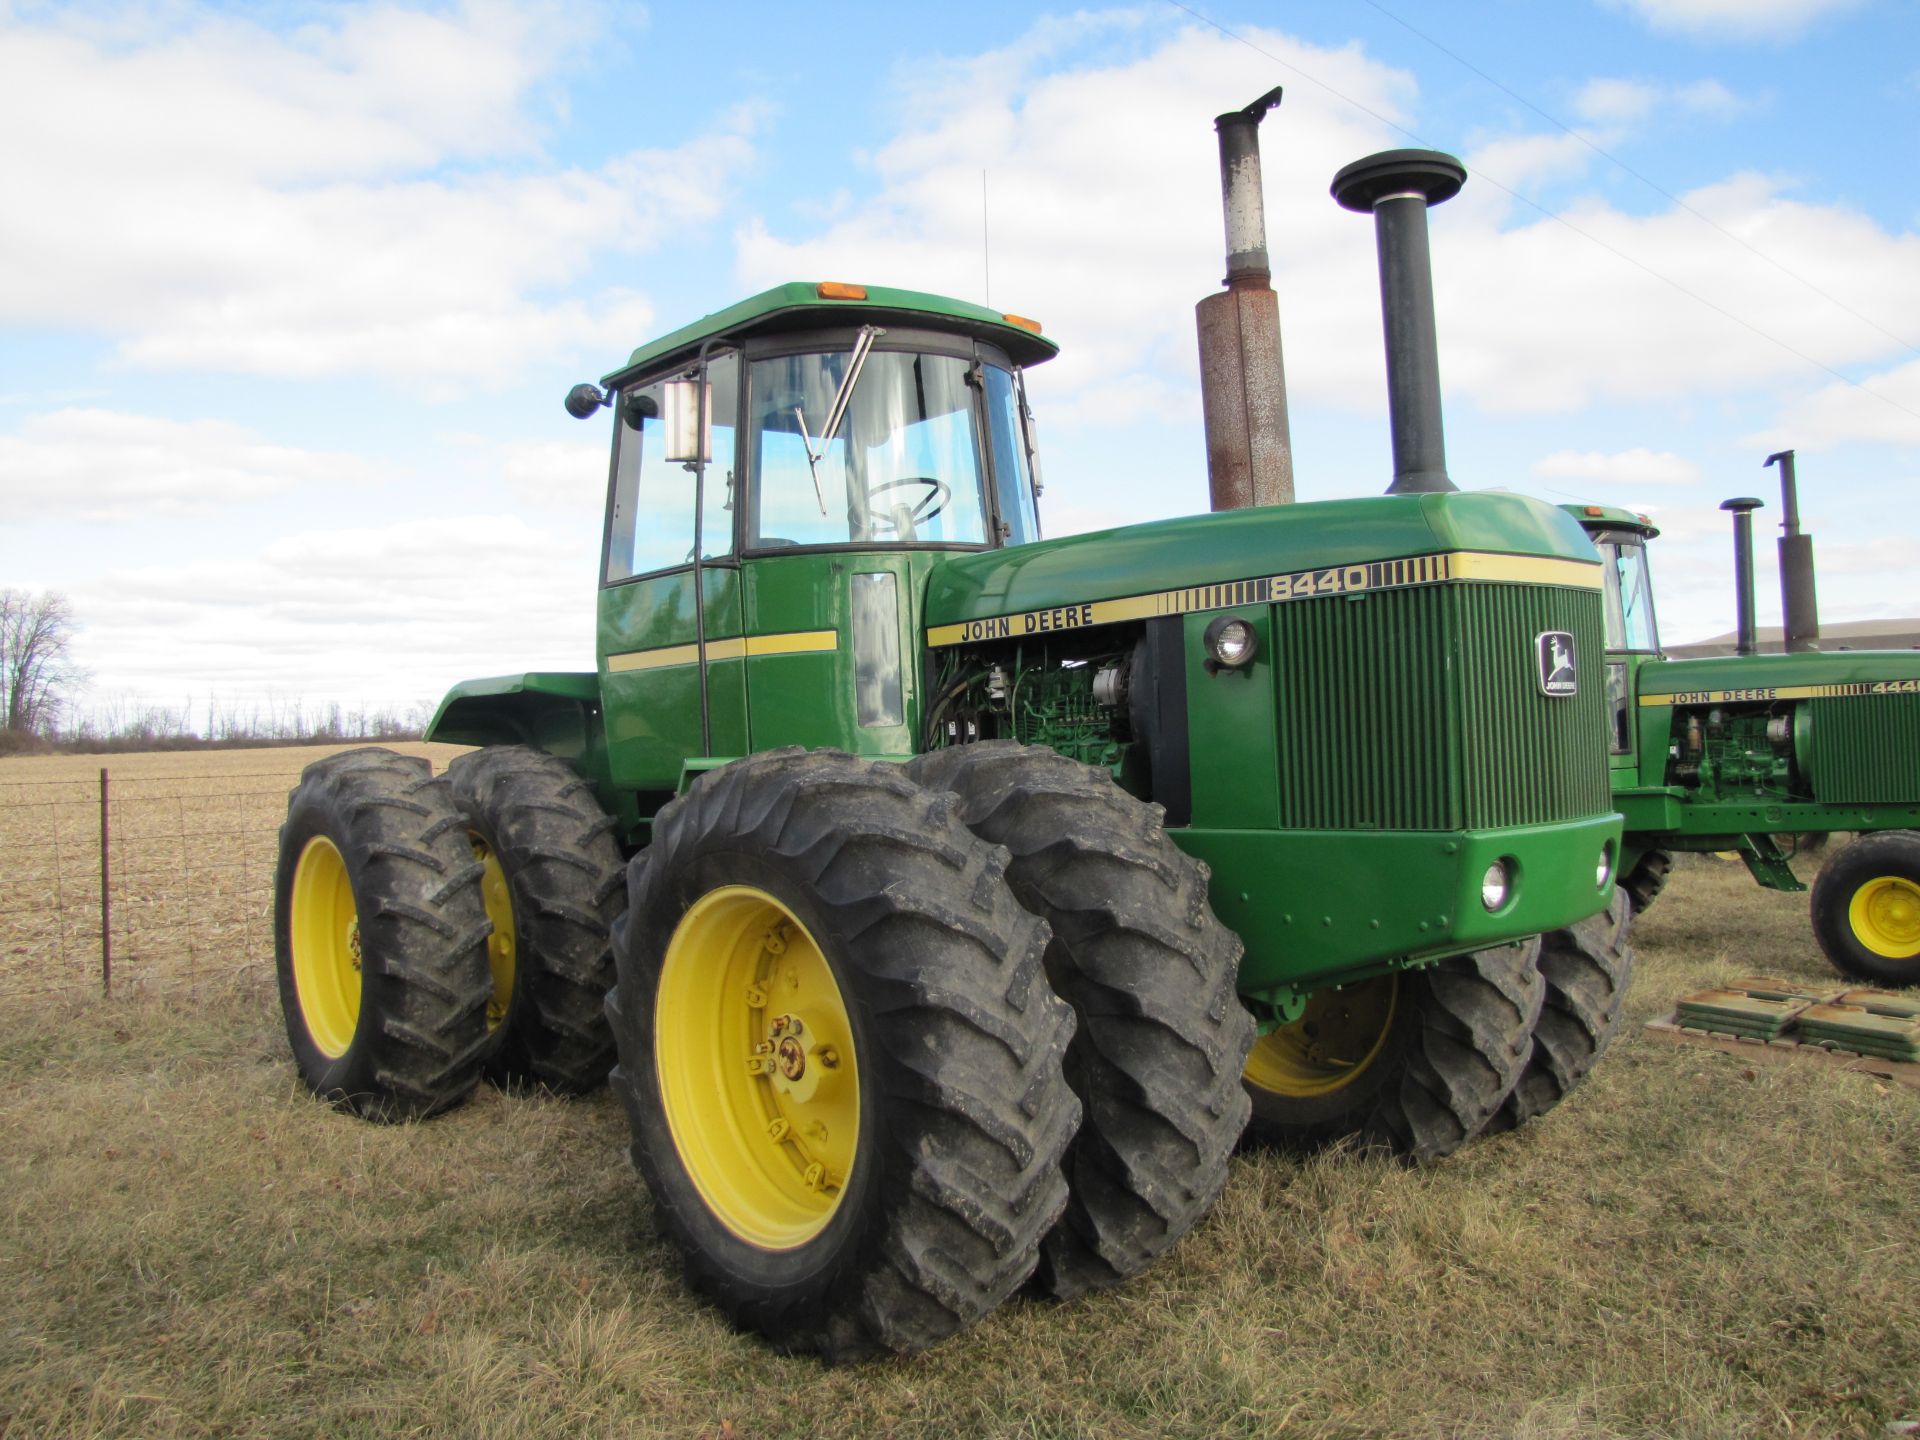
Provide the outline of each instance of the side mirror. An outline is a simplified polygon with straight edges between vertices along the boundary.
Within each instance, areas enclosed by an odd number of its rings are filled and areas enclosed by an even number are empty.
[[[597,387],[589,383],[575,385],[568,393],[564,401],[567,412],[575,419],[585,419],[609,402],[609,398]]]
[[[712,457],[711,433],[713,420],[710,388],[695,380],[668,381],[661,386],[661,409],[664,429],[664,449],[662,459],[669,463],[709,464]],[[700,425],[702,389],[707,388],[705,426]]]
[[[659,407],[653,396],[647,392],[638,390],[625,393],[621,401],[620,412],[624,426],[639,431],[645,420],[658,419]]]

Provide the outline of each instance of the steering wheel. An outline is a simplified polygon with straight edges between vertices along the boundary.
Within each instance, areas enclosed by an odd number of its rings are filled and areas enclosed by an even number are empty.
[[[870,524],[884,524],[900,530],[899,517],[874,505],[877,498],[888,492],[912,486],[923,487],[926,492],[904,515],[905,527],[914,529],[942,513],[951,499],[951,488],[939,479],[928,476],[908,476],[873,487],[868,493]]]

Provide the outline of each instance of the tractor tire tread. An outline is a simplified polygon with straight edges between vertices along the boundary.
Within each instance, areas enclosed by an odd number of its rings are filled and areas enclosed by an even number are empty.
[[[276,875],[276,944],[279,985],[290,1039],[302,1078],[315,1093],[375,1121],[422,1119],[462,1103],[478,1081],[488,983],[484,947],[487,929],[477,867],[458,832],[459,814],[451,790],[423,759],[369,746],[323,758],[305,767],[289,798]],[[308,842],[322,834],[339,850],[354,888],[364,957],[360,1023],[345,1054],[329,1058],[319,1051],[306,1031],[293,976],[289,904],[295,868]]]
[[[604,1082],[615,1054],[602,1003],[614,980],[610,928],[623,906],[624,861],[615,838],[615,821],[601,807],[591,786],[559,757],[526,746],[489,746],[454,759],[446,775],[468,824],[491,844],[509,883],[515,924],[515,993],[504,1022],[495,1030],[485,1064],[487,1077],[503,1087],[536,1086],[561,1094],[586,1093]]]
[[[1043,1246],[1036,1287],[1059,1299],[1114,1285],[1142,1270],[1206,1216],[1225,1183],[1230,1159],[1250,1110],[1240,1079],[1255,1028],[1235,989],[1241,945],[1206,905],[1206,869],[1172,845],[1156,810],[1127,795],[1105,773],[1047,749],[990,741],[929,753],[908,764],[908,774],[928,787],[958,795],[961,817],[978,836],[1009,851],[1007,878],[1018,900],[1052,927],[1046,974],[1080,1018],[1066,1064],[1085,1116],[1066,1160],[1071,1199]]]
[[[1004,881],[1006,853],[978,841],[960,824],[952,798],[922,789],[896,768],[836,752],[787,749],[755,754],[706,773],[655,818],[652,844],[628,866],[628,908],[613,932],[619,979],[606,1007],[621,1059],[611,1079],[633,1126],[632,1156],[653,1193],[656,1221],[681,1250],[690,1282],[734,1321],[789,1351],[817,1353],[834,1362],[926,1347],[980,1318],[1027,1280],[1068,1195],[1059,1163],[1079,1123],[1079,1107],[1061,1072],[1075,1017],[1047,986],[1043,966],[1048,927],[1019,906]],[[860,1062],[863,1089],[886,1097],[864,1165],[878,1165],[872,1204],[857,1214],[831,1272],[799,1286],[777,1287],[741,1272],[703,1239],[711,1223],[673,1153],[654,1074],[652,998],[667,940],[692,895],[694,869],[714,857],[746,855],[775,867],[829,919],[843,984],[870,1021]]]

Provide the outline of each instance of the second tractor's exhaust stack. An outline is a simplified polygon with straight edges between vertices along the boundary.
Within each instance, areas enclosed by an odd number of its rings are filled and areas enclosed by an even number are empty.
[[[1276,88],[1243,109],[1217,117],[1227,252],[1226,290],[1204,298],[1196,308],[1211,509],[1222,510],[1293,502],[1294,482],[1278,313],[1266,244],[1258,128],[1265,115],[1280,104],[1282,89]]]
[[[1720,508],[1733,514],[1735,592],[1736,608],[1736,655],[1746,656],[1758,652],[1752,541],[1752,511],[1763,506],[1763,501],[1753,497],[1738,497],[1723,502]]]
[[[1770,454],[1763,463],[1764,468],[1779,464],[1784,514],[1778,552],[1783,608],[1783,647],[1788,652],[1817,651],[1820,634],[1813,554],[1813,538],[1801,530],[1793,449]]]
[[[1331,192],[1341,207],[1375,217],[1385,335],[1394,477],[1388,494],[1456,491],[1446,471],[1431,268],[1426,211],[1458,193],[1467,179],[1464,166],[1453,156],[1428,150],[1395,150],[1368,156],[1338,171]]]

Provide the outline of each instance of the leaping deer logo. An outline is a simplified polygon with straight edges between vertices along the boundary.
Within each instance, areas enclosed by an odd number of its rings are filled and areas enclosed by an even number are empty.
[[[1577,675],[1573,638],[1569,632],[1549,631],[1537,636],[1538,675],[1542,692],[1551,697],[1573,696],[1577,691]]]

